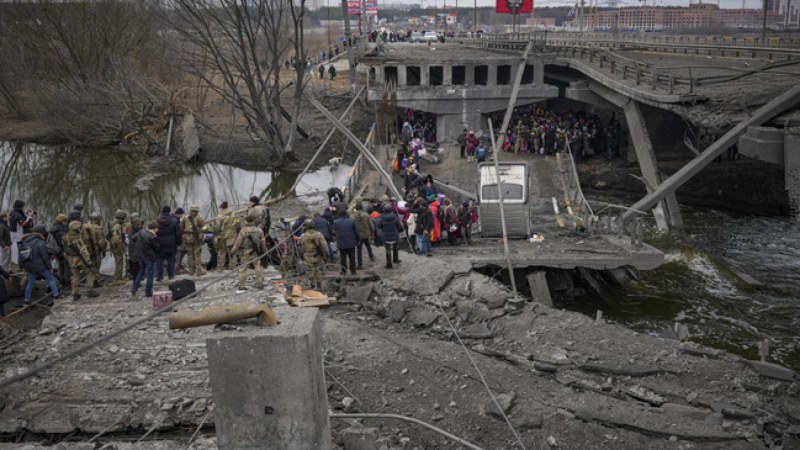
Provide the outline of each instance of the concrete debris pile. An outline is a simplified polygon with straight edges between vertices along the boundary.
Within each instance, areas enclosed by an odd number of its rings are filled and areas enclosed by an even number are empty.
[[[113,441],[115,435],[134,433],[142,435],[151,429],[156,433],[184,427],[197,427],[212,407],[208,378],[205,339],[215,328],[207,327],[171,331],[167,325],[167,314],[163,314],[114,339],[0,393],[4,407],[0,407],[0,433],[11,435],[21,433],[62,434],[91,435],[104,432],[103,442]],[[102,287],[100,297],[76,302],[68,300],[57,301],[36,335],[17,344],[13,352],[0,357],[3,378],[17,374],[108,333],[152,312],[151,299],[131,296],[125,289]],[[278,299],[274,291],[236,291],[236,280],[231,278],[211,285],[196,297],[179,303],[179,307],[201,307],[249,303],[263,303]],[[221,325],[216,328],[256,327],[255,319],[233,325]],[[198,290],[211,283],[215,277],[209,275],[197,279]],[[205,427],[214,426],[212,417],[206,418]],[[276,278],[278,272],[268,271],[266,276]]]
[[[340,302],[350,308],[329,310],[334,318],[324,322],[330,372],[349,387],[346,392],[336,383],[330,383],[331,405],[343,411],[410,413],[475,442],[485,441],[487,448],[513,448],[513,444],[498,445],[509,438],[500,409],[522,433],[525,441],[546,445],[551,435],[561,448],[581,448],[614,440],[614,448],[663,448],[665,442],[678,442],[674,448],[753,448],[800,442],[800,420],[796,417],[798,380],[796,372],[777,365],[752,361],[694,344],[639,334],[623,327],[577,314],[519,300],[500,284],[482,275],[452,267],[449,263],[402,254],[415,268],[405,274],[439,273],[431,283],[387,273],[380,281],[347,289]],[[453,323],[492,387],[500,407],[488,397],[443,316],[443,311]],[[403,427],[391,427],[382,434],[399,447]],[[424,441],[441,443],[436,437],[426,436]]]

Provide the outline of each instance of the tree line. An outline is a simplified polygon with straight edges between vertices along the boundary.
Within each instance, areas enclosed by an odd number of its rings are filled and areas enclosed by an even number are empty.
[[[281,71],[282,63],[294,54],[304,58],[304,0],[94,0],[72,1],[48,0],[19,0],[0,3],[0,113],[14,121],[42,123],[51,137],[65,143],[92,147],[130,145],[149,151],[162,147],[170,118],[188,112],[202,112],[212,94],[231,106],[245,124],[247,133],[279,159],[291,158],[295,144],[295,126],[281,114],[281,107],[289,111],[293,121],[297,120],[305,79],[304,67],[298,65],[292,72]],[[289,84],[291,95],[280,95]]]

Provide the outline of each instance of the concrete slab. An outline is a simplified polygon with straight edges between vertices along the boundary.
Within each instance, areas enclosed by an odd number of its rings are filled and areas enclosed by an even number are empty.
[[[321,320],[317,309],[281,307],[274,309],[280,324],[273,327],[252,326],[245,329],[214,334],[206,340],[210,383],[215,404],[214,417],[219,449],[262,449],[299,450],[311,448],[332,449],[326,389],[322,359]]]

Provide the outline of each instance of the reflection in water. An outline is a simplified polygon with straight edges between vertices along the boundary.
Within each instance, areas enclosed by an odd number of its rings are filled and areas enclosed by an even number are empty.
[[[156,178],[148,191],[141,191],[134,187],[139,176],[139,166],[133,157],[124,153],[112,151],[41,147],[33,145],[0,143],[0,160],[3,168],[0,174],[0,188],[2,192],[2,208],[10,208],[15,199],[24,199],[27,208],[37,210],[41,223],[51,224],[57,213],[69,211],[74,203],[81,202],[85,207],[84,214],[98,210],[106,218],[111,218],[116,209],[140,212],[144,218],[155,218],[163,205],[187,208],[193,204],[199,205],[204,216],[213,217],[217,211],[217,205],[224,201],[234,204],[244,204],[251,195],[274,198],[287,192],[297,178],[297,173],[284,171],[269,171],[208,163],[182,164],[169,169],[167,174]],[[303,177],[296,190],[296,195],[303,196],[323,192],[334,183],[342,185],[349,171],[348,166],[340,166],[334,171],[324,168]]]

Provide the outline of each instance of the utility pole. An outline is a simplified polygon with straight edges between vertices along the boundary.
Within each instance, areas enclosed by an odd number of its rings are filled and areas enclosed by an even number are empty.
[[[768,4],[769,0],[763,0],[763,11],[762,34],[762,47],[766,47],[767,42],[766,42],[767,20],[767,14]]]
[[[791,0],[787,0],[785,12],[785,28],[788,28],[790,22],[791,10]]]
[[[356,90],[355,56],[352,49],[353,45],[352,34],[350,24],[348,6],[347,0],[342,0],[342,7],[345,26],[345,36],[347,40],[348,48],[349,72],[350,70],[351,83],[352,89],[355,94]]]
[[[477,29],[477,0],[474,0],[474,9],[473,26],[474,30],[472,31],[476,34],[473,37],[477,36],[478,27]]]

